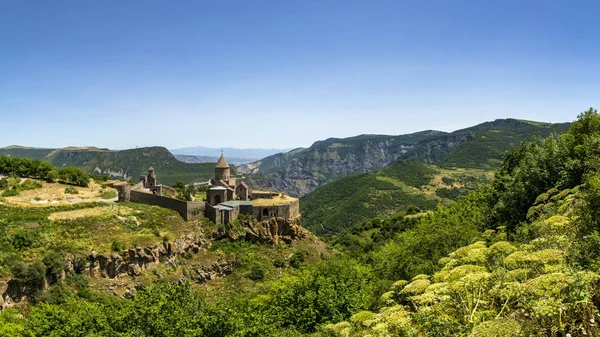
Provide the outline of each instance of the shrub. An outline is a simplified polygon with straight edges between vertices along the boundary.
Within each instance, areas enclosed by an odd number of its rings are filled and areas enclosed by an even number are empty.
[[[113,190],[109,191],[106,191],[101,193],[101,197],[104,199],[112,199],[117,197],[117,192]]]
[[[290,266],[294,267],[295,268],[300,268],[302,262],[304,262],[304,253],[299,251],[294,253],[293,254],[289,261]]]
[[[0,179],[0,189],[4,189],[8,187],[8,183],[7,179]]]
[[[19,185],[18,189],[23,190],[29,190],[42,188],[42,184],[38,181],[32,180],[25,180],[24,182]]]
[[[255,281],[264,279],[265,275],[264,267],[260,265],[257,265],[253,266],[248,276],[251,280],[255,280]]]
[[[448,177],[442,177],[442,180],[444,184],[448,185],[452,185],[455,181],[455,179]]]
[[[91,174],[90,176],[94,181],[99,182],[105,182],[109,180],[110,178],[110,176],[106,174]]]
[[[34,240],[33,235],[30,231],[24,230],[18,230],[13,236],[12,243],[14,247],[18,250],[20,250],[31,247],[32,245]]]
[[[2,196],[5,197],[17,196],[18,194],[19,193],[17,188],[15,187],[13,187],[13,188],[5,190],[2,192]]]
[[[46,267],[49,274],[59,274],[63,271],[64,267],[64,262],[62,258],[58,253],[54,251],[50,251],[43,257],[42,261],[43,263]]]
[[[273,266],[277,268],[284,268],[285,266],[285,261],[281,258],[276,258],[273,262]]]
[[[79,193],[77,189],[75,187],[69,186],[70,187],[66,187],[64,193],[67,194],[77,194]]]
[[[46,178],[45,176],[46,181],[51,182],[55,182],[59,177],[58,171],[56,171],[55,169],[47,173]]]
[[[119,241],[113,241],[111,244],[111,251],[118,252],[116,253],[121,253],[124,251],[125,247],[124,243]]]

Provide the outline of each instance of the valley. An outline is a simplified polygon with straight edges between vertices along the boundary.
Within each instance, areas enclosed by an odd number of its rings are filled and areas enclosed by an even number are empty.
[[[592,109],[579,116],[566,132],[517,144],[496,160],[498,140],[488,136],[478,145],[451,145],[458,150],[432,163],[422,158],[401,159],[378,169],[370,162],[368,172],[346,175],[322,184],[300,199],[301,218],[275,217],[261,221],[249,213],[215,223],[207,217],[186,221],[176,210],[117,199],[117,188],[126,182],[83,172],[86,164],[76,168],[30,159],[20,159],[16,154],[56,159],[41,150],[13,148],[12,157],[0,156],[0,307],[0,336],[42,336],[78,330],[108,335],[191,336],[350,336],[433,335],[491,336],[499,329],[509,335],[545,334],[546,328],[573,334],[600,331],[590,319],[599,313],[593,301],[600,278],[596,213],[600,207],[596,140],[600,139],[600,115]],[[297,203],[296,198],[251,185],[257,198],[252,205],[266,208]],[[229,164],[222,158],[210,170],[232,183]],[[270,178],[259,173],[243,173],[249,183]],[[153,174],[143,178],[150,188],[156,187]],[[357,147],[373,145],[358,136]],[[191,187],[177,183],[177,195]],[[210,189],[194,195],[212,196]],[[414,143],[414,151],[429,135]]]

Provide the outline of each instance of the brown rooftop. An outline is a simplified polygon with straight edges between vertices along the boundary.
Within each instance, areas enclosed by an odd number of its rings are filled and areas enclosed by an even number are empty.
[[[218,168],[230,168],[230,166],[224,157],[222,153],[215,167]]]

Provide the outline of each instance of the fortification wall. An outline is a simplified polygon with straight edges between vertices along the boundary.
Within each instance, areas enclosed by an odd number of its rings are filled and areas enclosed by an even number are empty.
[[[292,219],[297,217],[300,215],[299,204],[298,200],[290,204],[274,206],[254,206],[252,210],[252,215],[257,219],[262,221],[272,219],[270,218],[280,217],[286,219]]]
[[[135,202],[159,206],[175,210],[180,213],[183,218],[188,221],[204,218],[204,203],[196,203],[188,202],[166,197],[146,193],[137,191],[130,191],[130,201]]]
[[[191,220],[195,220],[204,218],[205,216],[206,203],[204,202],[187,202],[187,215],[186,220],[190,221]]]
[[[131,189],[129,185],[127,184],[124,184],[120,185],[116,185],[116,186],[118,193],[118,201],[124,202],[125,201],[130,201],[130,197]],[[113,187],[115,187],[114,184]]]

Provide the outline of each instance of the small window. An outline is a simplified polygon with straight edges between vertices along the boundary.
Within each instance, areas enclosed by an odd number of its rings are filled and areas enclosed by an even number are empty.
[[[263,209],[263,216],[267,216],[269,215],[269,211],[268,208],[264,208],[266,209]]]

